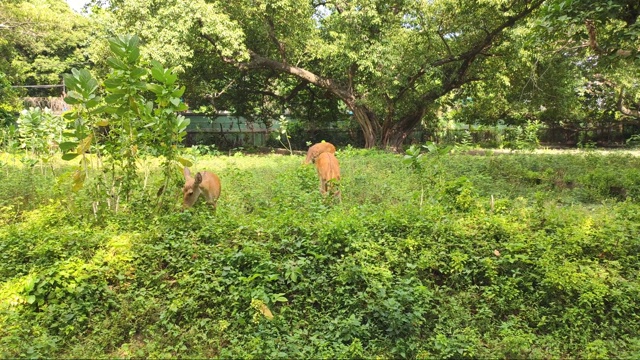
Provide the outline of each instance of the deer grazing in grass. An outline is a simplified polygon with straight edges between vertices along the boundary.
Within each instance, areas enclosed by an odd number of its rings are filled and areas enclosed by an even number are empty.
[[[341,193],[339,189],[340,173],[339,162],[333,153],[329,152],[323,152],[318,155],[315,160],[315,164],[320,182],[320,190],[321,194],[325,195],[329,192],[341,201]]]
[[[334,154],[336,150],[334,145],[328,142],[322,142],[312,145],[308,150],[307,155],[304,161],[304,164],[308,164],[312,162],[315,164],[320,182],[320,192],[324,195],[330,190],[337,198],[341,200],[341,195],[337,183],[340,178],[340,171],[338,161]]]
[[[334,145],[328,142],[320,142],[322,143],[317,143],[311,146],[308,150],[307,155],[304,161],[304,164],[308,164],[315,161],[318,156],[322,153],[328,152],[333,154],[337,151]]]
[[[206,171],[196,173],[195,176],[191,176],[190,170],[185,166],[184,173],[185,183],[183,187],[183,209],[191,208],[202,193],[208,205],[212,205],[214,211],[215,211],[218,198],[219,198],[221,190],[221,185],[219,177],[214,173]]]

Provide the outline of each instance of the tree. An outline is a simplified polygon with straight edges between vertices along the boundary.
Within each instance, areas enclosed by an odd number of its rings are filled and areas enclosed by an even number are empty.
[[[552,0],[544,9],[540,22],[547,34],[546,39],[561,37],[579,49],[585,51],[589,50],[594,54],[602,56],[621,57],[625,58],[637,56],[640,50],[637,40],[640,35],[640,25],[638,21],[640,14],[640,2],[633,0],[610,0],[606,2],[596,2],[565,0]]]
[[[13,123],[18,114],[20,109],[20,101],[18,91],[12,87],[4,73],[0,71],[0,127],[4,127]]]
[[[81,157],[80,168],[74,173],[74,190],[81,189],[88,174],[89,161],[86,154],[90,149],[99,157],[98,166],[106,165],[101,172],[105,177],[96,185],[96,193],[107,196],[104,203],[117,212],[121,194],[126,201],[132,193],[139,176],[137,163],[141,151],[160,156],[163,160],[162,168],[165,178],[160,195],[164,195],[176,165],[191,166],[189,162],[179,157],[177,150],[185,135],[189,120],[177,114],[188,109],[180,98],[186,89],[177,85],[177,75],[173,69],[165,69],[157,60],[148,64],[140,59],[139,37],[126,35],[108,39],[111,56],[106,60],[112,70],[103,83],[104,99],[99,96],[101,85],[87,69],[72,69],[72,73],[64,76],[65,84],[70,91],[64,101],[75,107],[63,116],[74,125],[69,135],[72,141],[59,144],[65,161]],[[97,213],[98,199],[94,203],[94,212]],[[109,172],[111,179],[106,179]],[[104,143],[99,143],[101,137]]]
[[[339,100],[352,114],[364,133],[366,147],[380,146],[398,149],[408,134],[434,109],[438,99],[456,89],[492,75],[483,72],[483,68],[497,54],[491,53],[521,20],[528,18],[543,4],[545,0],[525,0],[513,2],[494,0],[467,2],[448,0],[435,1],[363,0],[351,1],[285,0],[263,1],[234,0],[211,2],[157,1],[151,4],[111,0],[109,24],[131,31],[139,29],[147,45],[146,53],[190,67],[195,56],[211,58],[210,67],[223,61],[245,74],[260,72],[271,74],[269,86],[285,78],[296,79],[297,85],[279,88],[278,97],[287,98],[300,87],[312,86]]]
[[[88,39],[88,19],[72,11],[64,0],[14,0],[0,2],[0,61],[0,72],[4,72],[13,85],[60,84],[62,80],[62,74],[69,71],[74,66],[78,67],[86,65],[86,60],[82,50]]]
[[[571,57],[588,81],[585,87],[589,88],[598,83],[612,90],[606,98],[600,97],[604,101],[615,104],[620,116],[626,116],[638,119],[638,110],[640,110],[640,85],[637,75],[640,70],[640,21],[640,2],[633,0],[612,0],[605,2],[594,2],[563,0],[555,0],[549,2],[541,15],[536,34],[541,42],[555,44],[559,54],[564,57]]]
[[[500,46],[500,59],[491,63],[492,67],[485,66],[485,71],[492,71],[496,74],[493,78],[463,86],[449,102],[458,111],[452,112],[458,121],[493,123],[498,119],[514,124],[526,119],[540,120],[553,129],[564,128],[568,134],[587,129],[600,128],[620,125],[622,120],[636,119],[636,109],[640,109],[640,92],[637,74],[640,70],[637,51],[639,34],[637,18],[640,5],[637,1],[617,0],[598,2],[554,0],[545,2],[536,16],[530,18]],[[464,101],[469,98],[474,101]]]

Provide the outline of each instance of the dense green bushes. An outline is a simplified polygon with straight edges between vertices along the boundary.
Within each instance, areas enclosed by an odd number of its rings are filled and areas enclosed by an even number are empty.
[[[198,158],[194,169],[212,169],[221,176],[223,193],[215,216],[204,204],[189,212],[168,211],[158,215],[142,201],[151,197],[143,193],[119,214],[106,213],[95,219],[84,193],[36,192],[20,207],[13,206],[9,195],[23,186],[13,179],[53,180],[37,171],[11,165],[11,180],[0,186],[4,213],[0,219],[0,356],[80,357],[189,356],[319,358],[398,357],[420,358],[505,357],[533,357],[636,358],[640,352],[639,286],[640,220],[638,159],[626,156],[512,155],[475,156],[465,155],[424,156],[422,180],[395,155],[349,149],[339,154],[343,176],[343,204],[329,205],[320,197],[314,168],[301,166],[302,157],[246,156]],[[624,196],[610,189],[616,186],[624,189]],[[165,207],[179,209],[177,200]],[[71,185],[69,178],[58,186]]]

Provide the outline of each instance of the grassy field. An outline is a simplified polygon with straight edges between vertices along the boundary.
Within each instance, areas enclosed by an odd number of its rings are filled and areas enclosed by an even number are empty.
[[[0,357],[85,357],[379,358],[576,358],[638,358],[640,354],[640,260],[640,159],[632,154],[588,152],[569,154],[538,153],[422,156],[422,170],[410,169],[398,155],[350,148],[337,153],[342,172],[342,203],[331,203],[320,196],[314,167],[301,165],[303,156],[262,155],[206,156],[187,154],[194,162],[192,169],[215,171],[222,180],[222,195],[215,215],[201,200],[192,211],[180,212],[180,185],[177,181],[169,188],[174,202],[157,211],[155,196],[159,183],[156,158],[140,163],[141,181],[133,197],[115,212],[93,212],[90,179],[79,192],[70,192],[73,166],[56,160],[43,166],[13,154],[0,154]]]

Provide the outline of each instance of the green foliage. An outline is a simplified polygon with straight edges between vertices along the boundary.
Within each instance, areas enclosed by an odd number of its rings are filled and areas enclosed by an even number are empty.
[[[142,39],[146,42],[141,52],[158,57],[184,69],[194,86],[189,88],[187,96],[198,105],[205,105],[212,110],[228,110],[246,117],[269,122],[289,109],[298,119],[310,121],[312,127],[320,121],[356,119],[364,134],[367,148],[379,145],[400,148],[399,140],[423,120],[428,123],[434,120],[438,99],[472,81],[505,73],[508,62],[519,57],[512,45],[498,56],[481,56],[480,52],[485,46],[498,47],[509,40],[511,28],[516,27],[544,2],[534,1],[506,7],[499,2],[483,2],[471,5],[449,0],[433,2],[403,2],[390,6],[387,1],[358,1],[341,4],[321,4],[298,0],[279,0],[265,3],[245,1],[235,3],[194,1],[164,2],[158,6],[145,3],[109,3],[109,10],[99,13],[98,22],[109,22],[115,32],[129,32],[143,28]],[[166,19],[180,25],[167,30]],[[430,22],[431,18],[442,18],[441,22]]]
[[[588,50],[603,55],[603,60],[611,60],[606,57],[630,56],[627,54],[623,54],[611,50],[625,49],[630,50],[635,48],[635,43],[640,36],[640,32],[637,25],[638,12],[640,9],[640,5],[632,0],[613,0],[601,3],[577,2],[565,0],[555,0],[547,3],[542,9],[542,15],[537,25],[541,34],[551,37],[559,36],[560,29],[564,30],[560,36],[569,36],[572,41],[583,41],[588,37],[589,27],[585,26],[585,22],[591,23],[597,30],[597,46],[601,49],[594,49],[592,45]]]
[[[640,140],[640,134],[635,134],[633,135],[625,141],[626,146],[633,147],[637,147]]]
[[[278,137],[278,141],[287,149],[288,149],[291,154],[293,154],[293,152],[290,140],[291,136],[289,134],[289,121],[285,116],[281,115],[279,119],[280,123],[280,134]],[[282,142],[282,137],[285,137],[287,141],[288,146],[284,144],[283,140]]]
[[[49,85],[60,84],[62,74],[86,62],[85,51],[89,38],[89,20],[85,17],[72,11],[66,1],[60,0],[28,0],[24,1],[3,1],[0,5],[0,21],[3,25],[2,36],[0,40],[0,52],[4,55],[0,61],[0,73],[6,74],[12,85]],[[55,93],[41,89],[31,93],[38,96],[49,95],[60,96],[60,91],[56,89]]]
[[[0,128],[0,147],[5,151],[12,151],[16,149],[19,145],[17,129],[15,124],[12,124],[7,127]]]
[[[541,122],[537,120],[527,120],[525,124],[516,128],[516,137],[512,148],[520,150],[533,150],[539,147],[540,143],[538,135],[539,131],[542,126]]]
[[[158,61],[152,61],[149,67],[144,67],[140,57],[139,40],[137,36],[120,36],[109,39],[109,45],[113,55],[106,60],[112,70],[104,82],[104,99],[97,95],[99,84],[89,71],[73,69],[72,74],[65,74],[65,84],[69,89],[69,94],[65,99],[66,103],[75,105],[75,109],[64,116],[74,122],[74,132],[69,135],[75,140],[64,144],[65,154],[62,159],[70,160],[81,155],[82,161],[75,177],[74,190],[80,190],[88,173],[86,152],[92,151],[105,161],[106,170],[96,184],[97,197],[105,200],[101,204],[117,211],[121,199],[128,200],[140,180],[137,167],[141,152],[162,157],[164,180],[162,188],[166,188],[174,175],[176,165],[189,165],[188,161],[178,157],[177,150],[185,135],[189,120],[177,114],[188,109],[181,98],[186,88],[178,86],[175,70],[165,69]],[[94,212],[100,202],[94,202]],[[154,94],[148,99],[149,93]]]
[[[20,141],[20,147],[38,156],[49,156],[58,149],[58,144],[62,142],[62,134],[66,127],[65,121],[59,116],[54,115],[48,108],[43,109],[39,108],[30,108],[21,111],[20,115],[16,122],[18,137]]]
[[[18,91],[11,87],[11,84],[8,79],[6,74],[0,69],[0,131],[4,132],[6,128],[15,122],[21,107]]]
[[[639,351],[638,254],[640,248],[639,159],[630,156],[598,154],[562,155],[511,154],[482,156],[443,152],[428,143],[429,153],[421,155],[414,147],[408,155],[420,164],[422,173],[409,168],[398,155],[350,148],[340,149],[342,203],[329,207],[321,200],[314,167],[301,165],[302,156],[193,156],[196,168],[216,171],[224,188],[215,214],[202,202],[189,211],[159,213],[139,205],[95,220],[86,204],[89,188],[73,193],[62,191],[72,182],[36,172],[5,156],[1,170],[11,175],[0,187],[0,354],[4,357],[103,357],[358,358],[488,358],[633,357]],[[626,187],[624,199],[607,192],[611,185]],[[59,162],[56,173],[73,171],[68,163]],[[144,200],[147,189],[136,188],[133,198]],[[162,159],[143,165],[161,170]],[[13,199],[17,194],[30,194],[18,205]],[[179,196],[171,189],[173,205],[178,206]],[[162,177],[161,171],[153,171],[151,182]],[[415,200],[423,194],[422,206]]]

